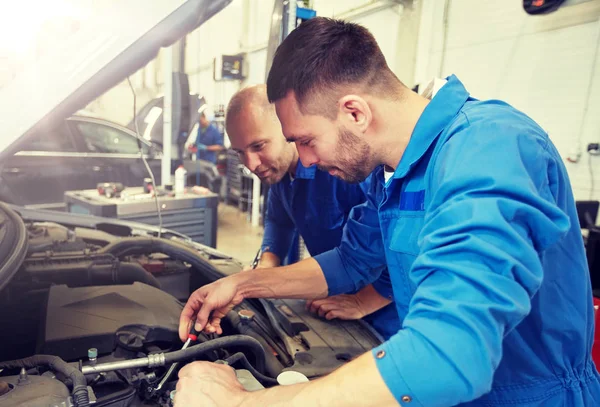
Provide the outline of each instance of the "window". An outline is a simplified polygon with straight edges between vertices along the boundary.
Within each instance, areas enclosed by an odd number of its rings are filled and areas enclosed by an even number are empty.
[[[137,140],[132,136],[117,129],[101,124],[89,122],[79,122],[75,124],[81,134],[86,145],[89,151],[100,153],[125,154],[138,154],[139,150]],[[147,146],[142,142],[143,152],[147,154]]]
[[[23,151],[35,151],[58,152],[72,152],[76,151],[74,144],[72,142],[70,131],[64,122],[58,127],[50,131],[36,134],[31,137],[23,147]]]

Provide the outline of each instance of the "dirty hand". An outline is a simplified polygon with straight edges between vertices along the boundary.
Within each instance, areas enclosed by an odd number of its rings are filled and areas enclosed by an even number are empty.
[[[222,334],[222,330],[220,324],[223,317],[235,306],[241,303],[244,299],[238,288],[233,275],[216,281],[200,288],[193,293],[188,300],[181,314],[179,328],[179,335],[182,341],[186,340],[192,322],[196,324],[196,330],[200,332]]]
[[[174,402],[175,407],[201,406],[206,407],[217,407],[240,406],[248,394],[237,379],[234,369],[229,366],[207,362],[194,362],[183,367],[179,373],[179,380],[176,387]]]
[[[316,314],[329,320],[337,318],[345,320],[353,320],[360,319],[367,315],[368,313],[359,296],[355,294],[342,294],[318,300],[307,301],[306,306],[307,309]]]

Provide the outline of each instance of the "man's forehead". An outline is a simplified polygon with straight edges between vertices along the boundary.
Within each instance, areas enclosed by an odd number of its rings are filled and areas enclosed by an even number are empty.
[[[254,145],[266,141],[271,141],[277,138],[283,138],[281,127],[266,120],[261,122],[257,122],[256,125],[246,126],[240,126],[235,136],[231,138],[232,148],[237,151],[241,151],[250,148]]]
[[[303,123],[305,118],[300,109],[294,94],[293,91],[289,91],[285,97],[275,102],[275,105],[278,117],[280,121],[284,136],[289,140],[296,138],[295,136],[302,132]]]

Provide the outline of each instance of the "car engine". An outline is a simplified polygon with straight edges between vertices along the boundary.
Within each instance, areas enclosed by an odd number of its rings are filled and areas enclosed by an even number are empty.
[[[183,350],[178,334],[179,317],[185,301],[194,290],[242,267],[239,263],[211,249],[200,250],[191,243],[175,237],[158,238],[149,233],[133,233],[118,226],[90,227],[24,219],[7,205],[0,204],[0,363],[0,406],[170,406],[177,381],[177,368],[195,359],[228,364],[235,368],[239,380],[249,390],[277,385],[276,377],[284,371],[293,370],[312,378],[327,374],[352,358],[379,344],[381,339],[359,325],[345,322],[334,323],[303,315],[304,307],[301,301],[283,301],[247,300],[231,311],[223,321],[224,334],[220,336],[199,334],[197,342]],[[175,364],[172,374],[166,373]]]

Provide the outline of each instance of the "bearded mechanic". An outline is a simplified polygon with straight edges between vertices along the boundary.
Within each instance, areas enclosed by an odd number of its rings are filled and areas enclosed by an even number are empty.
[[[372,180],[366,203],[352,210],[340,247],[290,266],[243,273],[217,281],[194,292],[184,309],[180,323],[181,338],[192,321],[210,333],[218,329],[219,317],[235,304],[252,297],[320,298],[365,285],[378,278],[378,266],[387,263],[402,328],[385,343],[318,381],[290,386],[280,386],[253,393],[244,393],[230,368],[197,361],[181,370],[177,403],[199,404],[210,395],[216,406],[314,406],[457,406],[591,406],[600,403],[600,378],[591,359],[594,314],[589,274],[572,191],[561,157],[542,128],[523,113],[500,101],[480,101],[471,97],[459,79],[452,75],[430,101],[410,91],[390,70],[373,36],[363,26],[317,17],[301,24],[278,48],[267,82],[269,100],[274,102],[286,139],[295,141],[303,165],[315,164],[348,181],[359,181],[371,174]]]
[[[239,155],[246,167],[272,186],[269,193],[259,268],[279,266],[289,250],[296,230],[300,233],[310,254],[314,256],[337,247],[341,240],[343,227],[352,208],[366,200],[362,184],[349,184],[313,166],[306,168],[299,161],[296,146],[292,143],[287,143],[273,105],[269,103],[265,84],[244,88],[233,96],[228,106],[226,116],[226,128],[232,147]],[[369,323],[386,339],[399,330],[400,324],[396,309],[392,302],[393,295],[387,269],[376,282],[353,294],[342,294],[308,304],[312,310],[325,318],[358,319],[362,318]]]

